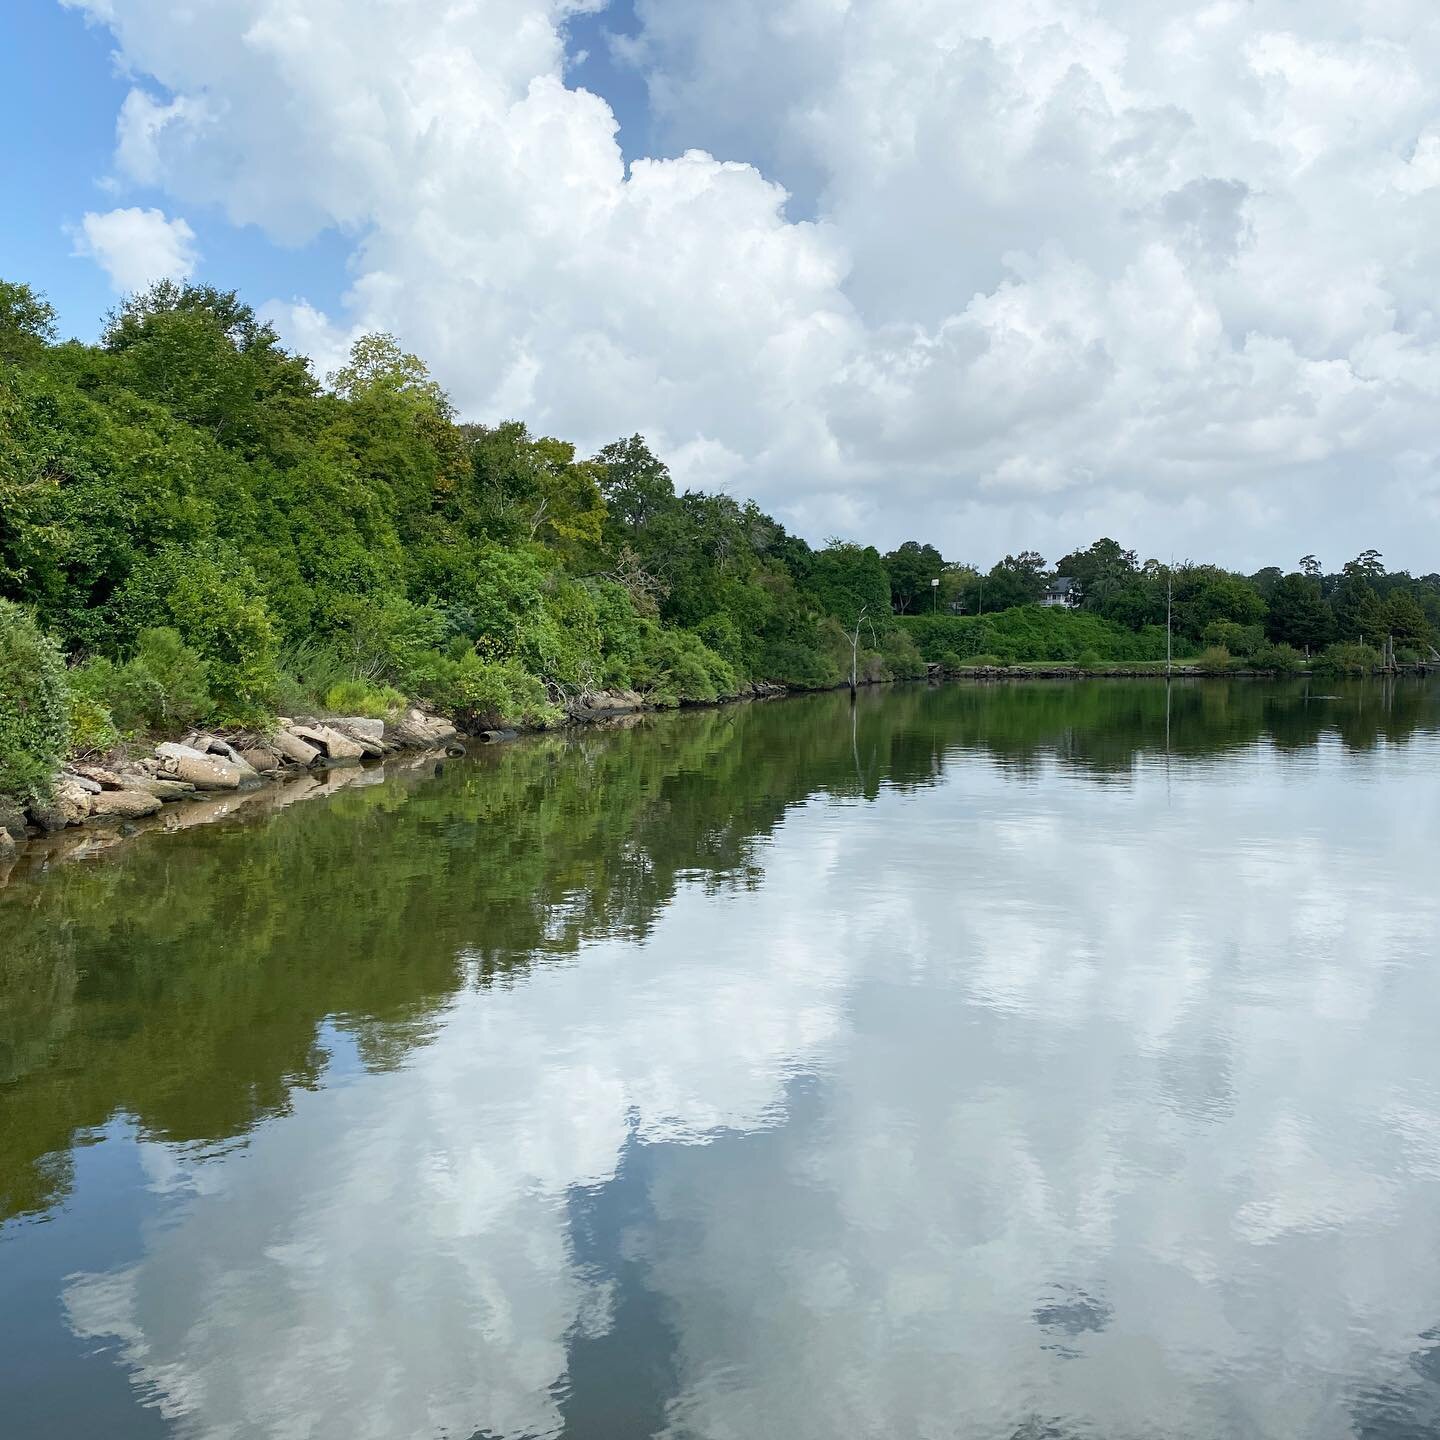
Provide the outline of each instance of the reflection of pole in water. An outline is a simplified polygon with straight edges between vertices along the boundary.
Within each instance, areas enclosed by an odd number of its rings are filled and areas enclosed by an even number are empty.
[[[852,755],[857,781],[858,793],[857,797],[863,797],[864,785],[858,758],[858,708],[854,701],[853,692],[850,710],[852,725]]]
[[[1170,802],[1170,768],[1172,687],[1167,672],[1167,683],[1165,693],[1165,769],[1167,796],[1167,809]]]

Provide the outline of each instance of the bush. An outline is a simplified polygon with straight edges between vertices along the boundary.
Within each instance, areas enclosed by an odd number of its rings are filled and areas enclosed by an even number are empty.
[[[398,595],[358,602],[348,611],[344,636],[327,649],[353,678],[371,678],[407,688],[423,667],[426,656],[442,647],[450,632],[446,616],[436,605],[418,605]],[[285,668],[294,673],[287,655]]]
[[[1276,673],[1293,674],[1304,669],[1306,662],[1304,654],[1291,645],[1280,643],[1263,645],[1253,652],[1249,658],[1249,663],[1257,669]]]
[[[69,713],[70,723],[70,752],[81,755],[103,755],[119,743],[121,738],[110,711],[104,704],[84,693],[75,690],[70,697]]]
[[[26,800],[41,799],[49,794],[54,774],[66,753],[70,736],[69,684],[59,647],[42,633],[27,610],[11,602],[0,600],[0,791]]]
[[[1313,670],[1318,673],[1333,675],[1369,675],[1383,663],[1380,653],[1372,647],[1360,643],[1342,642],[1328,646],[1312,663]]]
[[[99,656],[72,672],[72,685],[92,706],[105,710],[121,736],[132,736],[148,729],[166,731],[180,730],[209,715],[213,708],[207,681],[207,665],[197,652],[186,645],[177,631],[166,627],[141,630],[134,656],[122,666]]]
[[[1194,662],[1195,666],[1202,674],[1224,674],[1235,668],[1235,663],[1230,651],[1225,646],[1213,645],[1206,648]]]
[[[692,632],[680,629],[668,629],[647,621],[647,631],[642,649],[635,659],[632,672],[635,685],[656,705],[673,706],[685,702],[706,703],[738,692],[738,680],[731,666]]]
[[[324,706],[335,714],[383,719],[404,705],[405,696],[389,686],[376,686],[363,679],[350,679],[334,684],[324,695]]]
[[[1098,669],[1103,662],[1102,657],[1094,649],[1088,649],[1081,654],[1076,663],[1079,668],[1086,670]]]
[[[563,713],[549,701],[544,685],[516,662],[487,660],[469,649],[459,656],[434,654],[427,657],[416,685],[421,696],[447,714],[464,730],[473,731],[514,723],[538,725],[556,724]]]
[[[981,655],[1002,656],[1012,661],[1073,662],[1089,650],[1108,662],[1164,659],[1166,639],[1163,627],[1148,626],[1137,632],[1090,613],[1062,607],[1023,606],[980,616],[923,615],[900,617],[897,623],[911,635],[925,660],[938,660],[944,653],[954,653],[973,666]]]
[[[1202,644],[1212,648],[1224,648],[1233,656],[1251,657],[1265,645],[1264,628],[1259,624],[1243,625],[1230,621],[1215,621],[1205,626],[1201,635]]]
[[[967,658],[963,663],[967,666],[975,668],[1008,668],[1012,662],[1006,657],[988,653],[982,653]]]
[[[138,636],[144,629],[173,626],[207,664],[210,693],[221,721],[248,723],[268,717],[279,684],[278,635],[252,567],[225,548],[188,549],[172,545],[163,547],[130,575],[119,607]]]

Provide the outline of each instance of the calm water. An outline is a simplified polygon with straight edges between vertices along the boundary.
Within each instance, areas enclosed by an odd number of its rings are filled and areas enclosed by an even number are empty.
[[[1440,687],[1193,685],[1099,684],[910,688],[863,696],[854,719],[843,695],[668,717],[633,730],[527,742],[183,834],[150,834],[93,859],[15,875],[0,896],[0,1432],[6,1439],[161,1436],[341,1440],[567,1436],[567,1440],[950,1440],[1440,1436]]]

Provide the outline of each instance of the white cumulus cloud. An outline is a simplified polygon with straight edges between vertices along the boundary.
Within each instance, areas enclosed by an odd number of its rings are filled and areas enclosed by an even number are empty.
[[[1210,549],[1240,564],[1317,550],[1336,563],[1365,539],[1400,563],[1425,564],[1440,533],[1440,315],[1433,298],[1440,257],[1440,13],[1426,0],[1364,6],[1263,0],[973,0],[730,0],[636,0],[639,33],[616,49],[646,83],[664,157],[624,163],[610,105],[567,80],[566,23],[588,0],[463,0],[420,12],[377,0],[228,0],[178,11],[161,0],[70,0],[110,27],[135,86],[118,120],[117,173],[293,243],[332,227],[353,237],[353,282],[341,314],[275,307],[286,333],[329,353],[360,328],[389,328],[426,356],[469,417],[513,414],[589,445],[641,429],[676,463],[680,476],[754,494],[815,538],[839,527],[891,542],[915,532],[976,557],[1031,542],[1053,551],[1110,529],[1155,553]]]
[[[192,274],[198,259],[195,233],[183,218],[168,219],[161,210],[129,207],[103,213],[87,212],[73,234],[75,253],[92,259],[104,269],[114,289],[121,294],[137,290],[161,279],[185,280]]]

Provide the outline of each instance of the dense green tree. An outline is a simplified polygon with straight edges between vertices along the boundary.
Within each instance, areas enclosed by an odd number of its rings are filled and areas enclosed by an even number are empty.
[[[1396,646],[1426,654],[1433,642],[1433,632],[1428,619],[1413,595],[1406,591],[1396,591],[1386,599],[1383,609],[1385,630],[1388,635],[1393,636]]]
[[[1335,621],[1332,611],[1322,596],[1318,578],[1302,573],[1293,573],[1282,578],[1270,596],[1265,619],[1266,634],[1274,643],[1287,644],[1303,650],[1318,651],[1331,642],[1335,632]]]
[[[1071,552],[1057,563],[1056,574],[1074,579],[1078,590],[1077,600],[1081,607],[1103,613],[1110,602],[1134,583],[1139,570],[1136,553],[1125,549],[1115,540],[1105,537],[1083,550]]]
[[[984,610],[993,611],[1037,603],[1043,596],[1048,579],[1045,559],[1036,551],[1024,551],[1017,555],[1007,555],[987,573],[984,583]]]
[[[863,610],[874,625],[889,611],[890,577],[876,548],[832,539],[816,554],[807,587],[816,598],[825,612],[838,618],[843,624],[853,625]]]
[[[38,295],[27,285],[0,280],[0,363],[18,363],[36,358],[57,337],[56,314],[52,305],[42,296]]]
[[[909,613],[923,604],[932,604],[932,589],[939,590],[932,582],[941,578],[945,563],[939,551],[932,545],[911,540],[905,542],[882,558],[889,578],[892,608],[898,613]],[[938,595],[933,598],[933,603],[938,603]]]

